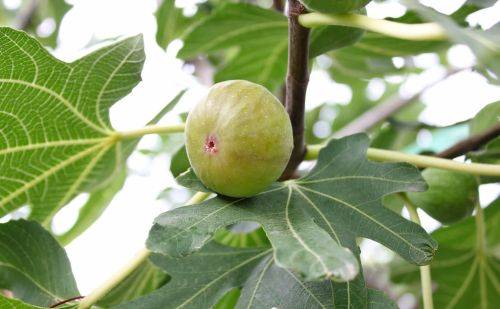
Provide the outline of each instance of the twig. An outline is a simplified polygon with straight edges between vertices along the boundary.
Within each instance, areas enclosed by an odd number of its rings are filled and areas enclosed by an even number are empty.
[[[67,299],[64,300],[54,304],[49,307],[50,308],[55,308],[59,306],[67,303],[73,301],[78,300],[84,298],[84,296],[76,296],[78,297],[74,297]]]
[[[32,0],[25,9],[21,12],[20,11],[19,18],[14,22],[14,26],[16,29],[23,30],[27,30],[28,27],[32,24],[35,17],[40,4],[40,0]]]
[[[288,0],[289,7],[288,16],[289,21],[288,26],[289,45],[288,50],[288,69],[286,83],[286,96],[285,105],[290,117],[293,130],[294,144],[294,148],[289,162],[281,178],[286,179],[292,178],[298,165],[301,163],[305,155],[306,150],[304,134],[305,95],[309,79],[308,60],[309,36],[310,30],[300,25],[298,21],[298,17],[305,9],[303,5],[297,0]]]
[[[384,103],[378,105],[367,111],[342,128],[333,135],[334,138],[339,138],[357,133],[363,132],[368,130],[377,124],[383,121],[402,108],[412,103],[419,98],[421,94],[438,83],[459,72],[463,71],[465,69],[450,69],[443,78],[428,84],[421,89],[420,91],[408,98],[403,98],[398,95],[391,97]]]
[[[490,129],[485,131],[482,133],[471,136],[459,142],[447,149],[434,155],[437,157],[452,159],[473,150],[477,149],[491,140],[495,138],[500,136],[500,123]]]
[[[273,0],[273,6],[272,6],[274,10],[281,12],[285,11],[284,10],[284,8],[283,1],[281,0]]]

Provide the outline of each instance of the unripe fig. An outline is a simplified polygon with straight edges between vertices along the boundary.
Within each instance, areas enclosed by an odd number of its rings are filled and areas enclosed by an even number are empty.
[[[478,190],[478,179],[473,175],[432,168],[428,168],[421,173],[430,188],[424,192],[408,192],[407,197],[414,205],[422,209],[433,218],[445,224],[450,224],[461,220],[471,215],[479,197]]]
[[[247,197],[252,196],[263,190],[280,177],[289,160],[293,146],[292,128],[289,117],[282,104],[267,90],[261,86],[244,80],[235,80],[218,83],[212,86],[206,98],[199,102],[189,114],[186,124],[186,149],[190,163],[196,175],[207,188],[224,195],[234,197]]]

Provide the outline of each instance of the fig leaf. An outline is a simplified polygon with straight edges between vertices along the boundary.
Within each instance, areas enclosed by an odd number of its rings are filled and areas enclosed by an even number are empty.
[[[169,257],[158,254],[153,255],[151,261],[166,272],[172,275],[172,280],[162,288],[150,294],[124,305],[116,307],[119,309],[129,309],[140,307],[146,309],[160,308],[166,303],[173,308],[213,308],[219,299],[229,292],[241,290],[235,308],[239,309],[246,308],[332,308],[343,305],[342,289],[335,289],[341,284],[330,281],[305,282],[294,273],[280,267],[276,264],[270,248],[236,248],[224,246],[211,242],[198,252],[190,256],[182,258]],[[368,308],[397,308],[393,302],[381,291],[368,289],[367,295],[369,304]]]
[[[30,219],[48,223],[55,213],[81,192],[91,192],[102,188],[114,178],[124,166],[124,161],[130,154],[138,140],[123,142],[117,141],[109,119],[109,107],[126,95],[139,83],[144,57],[142,36],[136,36],[100,49],[72,63],[65,63],[55,58],[34,39],[22,32],[8,28],[0,27],[0,114],[0,217],[24,205],[31,206]]]
[[[0,224],[0,287],[12,291],[15,297],[29,304],[46,307],[66,299],[81,295],[78,291],[69,260],[64,250],[50,234],[38,222],[20,220],[18,221],[10,221],[4,224]],[[19,308],[17,307],[4,306],[5,301],[0,300],[0,308]]]
[[[304,178],[275,184],[269,189],[251,198],[236,199],[219,196],[193,206],[177,208],[159,216],[150,232],[147,244],[152,251],[172,256],[188,255],[202,248],[212,237],[217,230],[240,221],[253,221],[261,224],[273,247],[275,260],[278,265],[310,280],[332,277],[340,281],[353,280],[343,284],[343,300],[349,300],[360,306],[366,306],[366,290],[361,273],[352,280],[357,271],[358,265],[352,258],[360,253],[355,242],[356,237],[367,237],[383,244],[413,263],[418,265],[429,264],[438,245],[421,227],[382,207],[382,197],[395,192],[424,190],[425,184],[417,169],[407,163],[374,163],[367,161],[365,155],[370,141],[363,133],[338,140],[333,140],[320,153],[318,163]],[[191,177],[189,188],[195,188],[201,184]]]

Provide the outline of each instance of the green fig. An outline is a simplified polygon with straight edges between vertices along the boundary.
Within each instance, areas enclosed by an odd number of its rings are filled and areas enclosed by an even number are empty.
[[[432,168],[428,168],[421,173],[430,188],[424,192],[408,192],[407,196],[411,203],[420,208],[435,219],[445,224],[451,224],[459,221],[471,215],[479,197],[478,188],[478,179],[473,175]]]
[[[288,162],[293,148],[293,140],[292,129],[289,117],[280,101],[262,86],[244,80],[232,80],[218,83],[212,86],[207,96],[195,106],[188,116],[185,129],[187,154],[193,171],[206,187],[220,194],[232,197],[250,197],[264,190],[280,177]]]

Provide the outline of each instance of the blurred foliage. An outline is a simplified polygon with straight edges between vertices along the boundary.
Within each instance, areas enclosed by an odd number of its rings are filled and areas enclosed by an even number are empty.
[[[486,106],[480,111],[477,114],[470,122],[470,135],[478,134],[483,132],[500,124],[500,102],[495,102]],[[493,164],[500,164],[500,137],[496,137],[481,148],[468,153],[468,157],[474,162]],[[495,183],[500,181],[500,177],[493,177],[481,176],[481,183]]]
[[[62,20],[65,14],[71,9],[71,5],[67,4],[64,0],[23,0],[18,8],[8,11],[0,0],[0,25],[7,25],[19,28],[35,36],[42,44],[53,48],[56,46],[59,29]]]
[[[500,275],[500,261],[498,253],[500,241],[500,199],[497,199],[484,210],[484,222],[482,218],[472,217],[460,223],[447,227],[442,227],[431,234],[439,243],[439,248],[431,266],[432,279],[436,287],[434,293],[434,303],[436,308],[452,308],[456,309],[481,308],[496,308],[500,307],[498,279]],[[419,269],[398,259],[391,268],[393,280],[398,283],[412,284],[417,285],[419,278]]]

